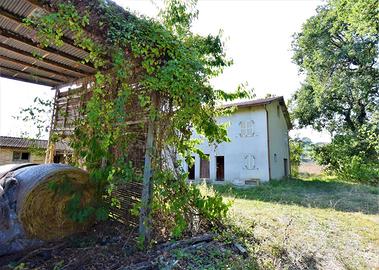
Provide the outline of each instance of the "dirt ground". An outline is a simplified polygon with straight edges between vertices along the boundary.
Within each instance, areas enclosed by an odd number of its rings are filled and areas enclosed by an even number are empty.
[[[108,222],[96,225],[91,231],[72,236],[61,241],[48,243],[41,247],[31,251],[0,257],[0,270],[47,269],[58,270],[77,269],[121,269],[125,270],[162,269],[247,269],[235,263],[245,260],[238,249],[233,244],[218,241],[206,234],[193,237],[186,240],[158,243],[148,251],[139,251],[136,246],[136,234],[135,229],[131,229],[117,222]],[[255,267],[250,267],[249,269],[255,269]]]
[[[301,163],[299,167],[299,173],[301,174],[316,175],[314,176],[320,175],[323,173],[324,167],[317,164],[313,162],[310,162],[306,163]]]

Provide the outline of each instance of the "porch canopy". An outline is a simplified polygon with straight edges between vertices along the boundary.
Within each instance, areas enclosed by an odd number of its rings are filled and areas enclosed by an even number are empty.
[[[31,17],[36,14],[47,14],[49,6],[46,1],[30,0],[0,0],[0,77],[52,87],[58,87],[71,84],[79,81],[83,78],[91,76],[95,73],[95,68],[83,60],[88,56],[88,52],[75,45],[73,39],[73,34],[69,32],[64,33],[63,39],[64,43],[61,47],[51,45],[44,47],[38,43],[36,30],[31,27],[25,25],[23,19]]]
[[[0,77],[51,87],[55,90],[55,95],[50,134],[53,132],[58,134],[63,138],[72,135],[76,119],[80,118],[82,105],[90,96],[85,85],[92,81],[97,70],[90,64],[84,61],[90,53],[76,45],[74,41],[74,34],[68,31],[62,36],[63,46],[56,46],[52,44],[46,47],[40,45],[37,36],[37,31],[31,26],[25,25],[24,20],[33,16],[53,12],[58,4],[64,2],[63,0],[0,0]],[[120,199],[121,208],[111,208],[112,218],[135,227],[139,220],[128,211],[133,208],[134,204],[140,201],[142,190],[142,183],[133,181],[120,186],[114,191],[114,195]],[[140,123],[145,123],[145,118],[138,110],[132,100],[124,106],[134,113],[129,116],[138,121],[132,121],[125,123],[137,134],[135,142],[127,150],[133,162],[141,167],[144,163],[146,136],[145,126],[140,127]],[[90,24],[85,29],[87,36],[104,45],[106,44],[106,33],[100,32],[98,24],[93,23],[96,18],[90,18]],[[130,18],[135,16],[111,1],[106,2],[119,12],[119,16]],[[52,162],[55,143],[49,138],[48,150],[46,158],[47,162]],[[81,0],[73,0],[72,4],[82,7],[87,3]],[[92,12],[96,12],[96,0],[92,5]],[[108,69],[111,62],[103,68]],[[144,200],[148,201],[146,196],[151,194],[147,193]],[[149,186],[143,187],[149,190]],[[146,223],[143,219],[142,225]]]

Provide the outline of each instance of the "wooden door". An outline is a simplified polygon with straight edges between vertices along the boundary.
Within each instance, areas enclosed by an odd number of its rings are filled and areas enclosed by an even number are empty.
[[[224,181],[224,156],[216,156],[216,180],[219,181]]]
[[[201,157],[200,164],[200,178],[210,178],[210,168],[209,159],[209,155],[207,155],[208,157],[208,159],[202,159]]]

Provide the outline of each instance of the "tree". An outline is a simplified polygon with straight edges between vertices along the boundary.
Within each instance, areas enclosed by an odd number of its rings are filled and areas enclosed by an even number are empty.
[[[301,161],[301,157],[304,151],[303,142],[298,138],[293,139],[291,138],[289,142],[290,148],[291,168],[291,173],[294,177],[298,176],[299,172],[299,168]]]
[[[317,14],[306,21],[300,33],[295,34],[293,44],[294,55],[293,60],[300,67],[300,71],[306,75],[306,80],[293,97],[295,104],[293,112],[294,117],[298,120],[300,127],[309,125],[319,130],[325,128],[329,131],[335,133],[350,131],[355,132],[360,127],[367,122],[379,105],[379,95],[378,88],[379,74],[377,61],[379,36],[378,31],[379,21],[377,0],[331,0],[325,5],[318,8]]]
[[[317,14],[306,21],[300,33],[295,34],[292,46],[294,53],[293,60],[300,67],[300,72],[306,75],[305,81],[292,97],[292,115],[298,122],[299,127],[310,126],[318,130],[327,129],[333,136],[332,144],[336,143],[340,148],[344,146],[349,162],[356,154],[351,144],[341,144],[342,141],[349,141],[353,140],[360,144],[360,163],[365,164],[371,163],[374,167],[378,162],[378,153],[365,135],[368,130],[378,131],[378,118],[374,115],[378,114],[379,100],[379,90],[378,49],[379,35],[378,31],[379,23],[379,7],[376,0],[331,0],[317,9]],[[328,165],[335,171],[341,171],[343,162],[333,155],[331,151],[325,151],[330,154],[328,158],[320,157],[323,164]],[[317,150],[321,152],[322,147]]]

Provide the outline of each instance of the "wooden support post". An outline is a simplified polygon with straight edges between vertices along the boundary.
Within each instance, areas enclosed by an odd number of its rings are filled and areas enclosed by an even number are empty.
[[[55,144],[56,143],[52,142],[52,134],[53,134],[56,123],[57,109],[57,101],[60,92],[58,88],[55,92],[54,102],[53,105],[52,116],[51,121],[49,134],[49,138],[46,151],[45,161],[46,165],[48,163],[53,163],[54,159],[55,148]]]
[[[141,201],[141,207],[139,221],[139,235],[141,239],[145,248],[147,247],[150,242],[151,238],[151,229],[152,225],[151,218],[151,206],[153,194],[152,168],[152,159],[154,148],[155,126],[154,120],[149,117],[148,124],[148,130],[146,143],[145,158],[144,166],[143,185]],[[157,98],[156,93],[152,93],[152,109],[157,109]]]

